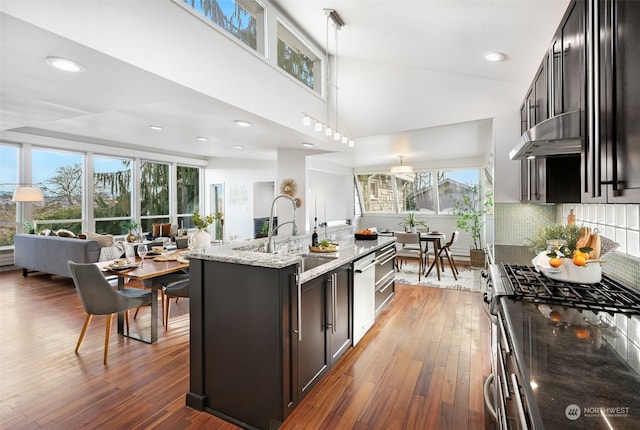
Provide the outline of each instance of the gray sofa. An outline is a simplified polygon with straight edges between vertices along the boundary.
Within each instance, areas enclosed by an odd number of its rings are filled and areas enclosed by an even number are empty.
[[[22,267],[24,277],[30,271],[37,271],[67,277],[72,277],[66,261],[70,260],[79,263],[91,263],[99,261],[100,247],[97,241],[63,237],[28,234],[15,234],[14,262],[15,266]]]

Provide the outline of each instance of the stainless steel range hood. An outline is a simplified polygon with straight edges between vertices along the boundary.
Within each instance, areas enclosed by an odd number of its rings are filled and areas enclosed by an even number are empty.
[[[510,152],[509,156],[511,160],[520,160],[532,157],[543,157],[556,155],[573,154],[579,154],[581,151],[583,138],[581,135],[581,111],[578,110],[554,116],[532,127],[523,134],[520,143]]]

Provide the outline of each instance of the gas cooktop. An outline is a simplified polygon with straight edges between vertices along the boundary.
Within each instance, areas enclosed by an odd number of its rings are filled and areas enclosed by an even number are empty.
[[[502,268],[508,282],[504,283],[506,295],[515,299],[537,303],[552,304],[581,309],[589,310],[594,312],[603,311],[610,313],[621,313],[627,315],[640,315],[640,292],[627,287],[605,275],[599,283],[593,284],[577,284],[553,280],[538,272],[533,266],[503,264]]]

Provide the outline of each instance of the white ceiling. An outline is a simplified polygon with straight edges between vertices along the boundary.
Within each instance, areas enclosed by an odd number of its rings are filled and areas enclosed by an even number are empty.
[[[335,9],[346,24],[338,34],[339,128],[356,138],[356,147],[325,156],[330,161],[356,167],[382,165],[404,153],[406,161],[486,157],[490,149],[490,127],[485,119],[510,114],[517,120],[518,105],[570,0],[428,0],[362,1],[285,0],[273,2],[319,46],[325,46],[326,26],[325,8]],[[200,157],[237,157],[275,159],[277,148],[299,148],[310,136],[297,129],[262,118],[20,20],[0,12],[0,125],[2,131],[13,130],[142,149]],[[83,60],[89,72],[71,77],[48,67],[41,59],[53,53]],[[481,58],[482,51],[495,50],[505,53],[508,61],[490,64]],[[239,130],[232,122],[239,118],[251,120],[253,127]],[[166,129],[159,133],[147,129],[149,124],[161,124]],[[211,140],[205,143],[194,141],[194,135],[210,136]],[[234,144],[244,145],[244,150],[233,149]],[[5,6],[16,0],[3,0]]]

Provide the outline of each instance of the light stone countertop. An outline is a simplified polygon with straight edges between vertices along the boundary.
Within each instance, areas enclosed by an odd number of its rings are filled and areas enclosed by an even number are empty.
[[[312,253],[302,245],[293,241],[288,242],[294,245],[285,250],[269,253],[264,252],[267,239],[256,239],[244,242],[231,243],[222,245],[212,245],[208,247],[193,250],[185,256],[189,258],[280,269],[302,262],[302,257],[310,254],[318,258],[327,257],[332,258],[328,262],[312,269],[302,272],[300,281],[303,283],[343,265],[354,261],[361,257],[377,250],[394,241],[396,237],[388,237],[378,236],[378,240],[356,240],[352,238],[338,241],[338,251],[328,253]],[[285,241],[281,241],[277,249],[287,248]]]

